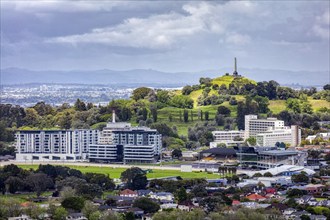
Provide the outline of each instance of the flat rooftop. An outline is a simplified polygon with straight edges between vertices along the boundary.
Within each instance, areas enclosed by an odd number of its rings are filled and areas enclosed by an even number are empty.
[[[260,151],[259,154],[262,155],[278,156],[293,155],[297,155],[298,153],[298,151],[291,151],[275,150],[270,150],[268,151]]]

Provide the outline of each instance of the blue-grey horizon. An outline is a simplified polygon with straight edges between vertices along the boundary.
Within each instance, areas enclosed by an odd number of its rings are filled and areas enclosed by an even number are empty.
[[[35,70],[112,69],[120,70],[135,69],[152,69],[171,72],[184,72],[223,68],[232,65],[234,57],[238,57],[239,67],[251,68],[280,69],[298,71],[329,70],[330,50],[329,37],[330,15],[330,1],[324,1],[101,1],[64,0],[44,1],[21,0],[17,1],[1,0],[1,68],[17,67]]]

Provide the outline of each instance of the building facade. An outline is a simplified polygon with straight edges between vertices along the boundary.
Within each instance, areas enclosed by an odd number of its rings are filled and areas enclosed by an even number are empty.
[[[132,162],[147,163],[155,162],[161,153],[162,139],[161,135],[156,130],[145,127],[132,127],[131,124],[122,122],[116,123],[114,118],[116,114],[113,114],[113,121],[109,123],[102,131],[86,129],[68,130],[40,130],[18,131],[16,134],[16,147],[17,149],[16,160],[23,161],[27,161],[40,160],[44,161],[51,160],[59,160],[63,161],[70,160],[88,160],[98,162],[119,162],[128,163]]]
[[[285,127],[282,129],[276,129],[272,130],[272,129],[268,130],[263,133],[258,134],[254,137],[256,137],[256,141],[258,146],[274,146],[277,144],[275,143],[280,143],[282,142],[286,144],[290,144],[290,146],[294,147],[298,146],[301,142],[301,131],[298,126],[291,126],[291,128]]]
[[[16,160],[22,161],[31,160],[82,160],[87,159],[89,150],[89,146],[98,142],[99,130],[80,129],[78,130],[21,130],[16,133],[16,150],[17,148]]]
[[[210,143],[210,148],[212,148],[216,147],[220,144],[224,144],[227,146],[231,146],[239,144],[244,142],[244,131],[231,130],[229,131],[214,131],[212,132],[214,139],[214,141]]]
[[[284,121],[280,120],[275,119],[277,118],[258,119],[258,116],[256,115],[245,115],[245,139],[249,138],[250,137],[256,137],[257,134],[263,133],[270,129],[275,130],[280,129],[284,129]]]
[[[121,162],[128,163],[132,162],[147,163],[155,162],[158,156],[160,155],[162,142],[161,135],[155,129],[151,129],[146,127],[130,127],[128,130],[126,126],[123,130],[118,129],[112,132],[111,136],[112,140],[108,144],[100,143],[92,145],[90,147],[89,159],[92,161],[115,162]],[[110,123],[109,127],[112,125]]]

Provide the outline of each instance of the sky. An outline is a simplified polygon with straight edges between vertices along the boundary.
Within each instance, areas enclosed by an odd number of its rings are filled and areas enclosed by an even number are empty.
[[[238,67],[267,69],[300,70],[329,70],[329,51],[330,1],[181,1],[101,1],[60,0],[56,1],[40,0],[29,1],[25,0],[1,0],[1,68],[15,67],[36,70],[81,70],[110,69],[117,70],[140,69],[151,69],[172,72],[184,72],[223,68],[233,65],[234,56],[238,58]]]

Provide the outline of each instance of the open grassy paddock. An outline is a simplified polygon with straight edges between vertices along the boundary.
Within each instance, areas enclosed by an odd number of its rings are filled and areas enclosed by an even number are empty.
[[[217,174],[210,174],[206,172],[182,172],[179,170],[167,170],[153,169],[152,172],[148,173],[147,176],[149,178],[157,178],[175,176],[180,176],[183,178],[189,179],[198,178],[206,178],[213,179],[221,177]],[[125,168],[116,168],[101,166],[103,165],[97,166],[82,166],[68,165],[64,165],[66,166],[75,169],[79,170],[84,173],[90,172],[93,173],[98,173],[105,174],[110,176],[110,178],[120,178],[121,173],[127,169]],[[20,167],[24,169],[37,169],[39,165],[17,165]]]

